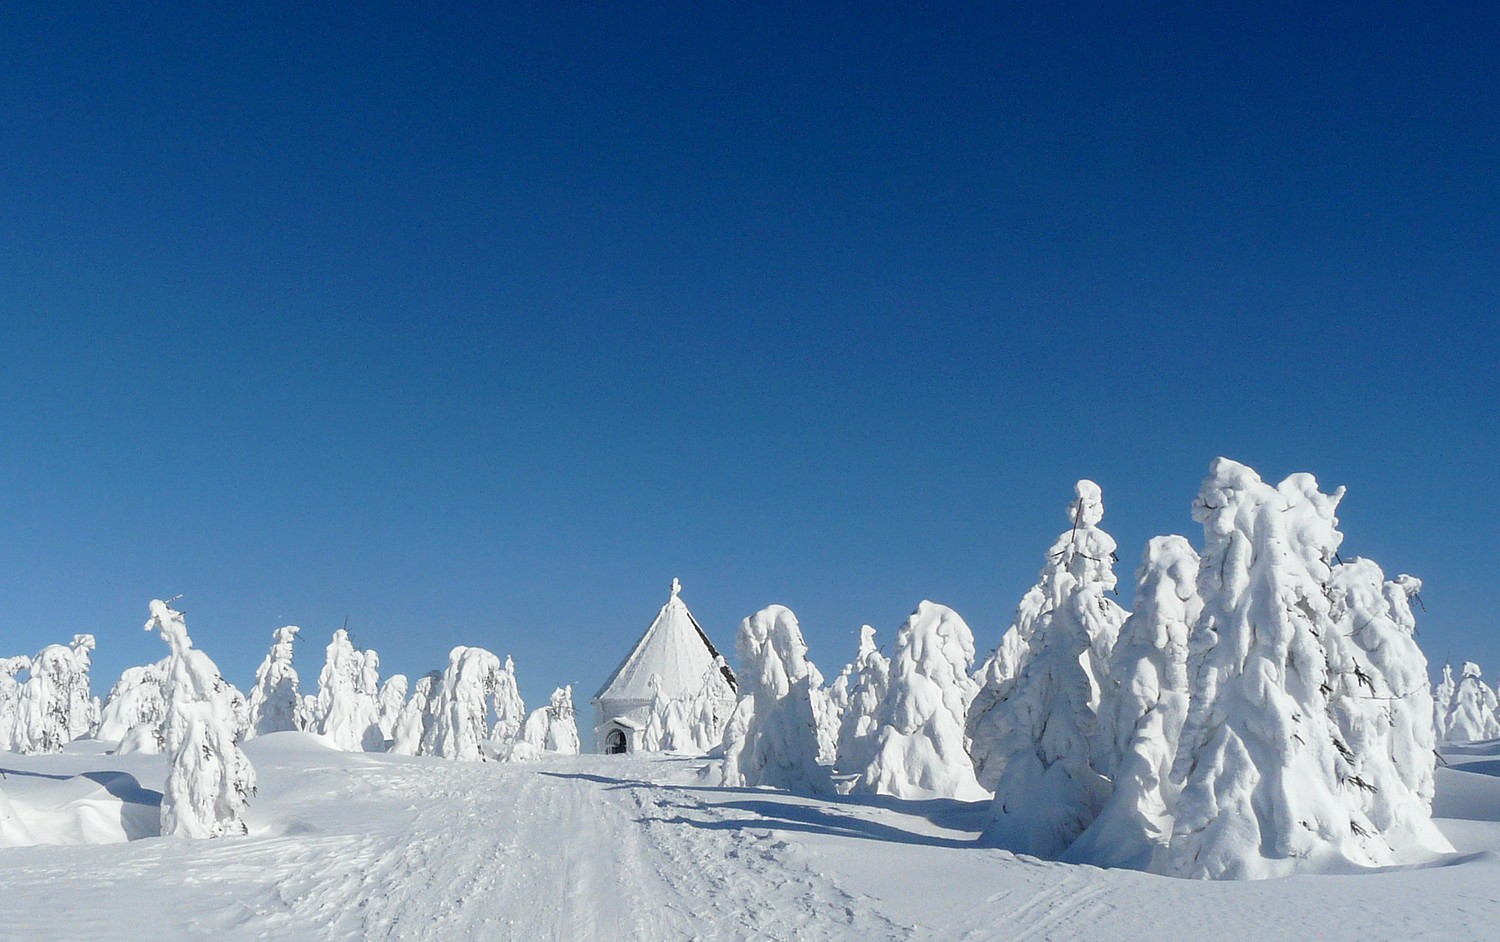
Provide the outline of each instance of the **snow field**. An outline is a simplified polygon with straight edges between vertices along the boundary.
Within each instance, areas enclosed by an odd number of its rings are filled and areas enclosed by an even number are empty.
[[[1334,941],[1478,939],[1500,912],[1500,742],[1469,746],[1438,774],[1437,823],[1460,850],[1427,866],[1256,881],[1194,881],[1044,861],[975,845],[987,814],[984,802],[904,801],[885,796],[807,797],[766,789],[716,788],[699,783],[707,758],[556,756],[534,763],[475,763],[336,751],[309,733],[274,733],[246,745],[263,787],[248,816],[250,835],[201,841],[150,836],[110,845],[17,847],[0,850],[0,884],[7,898],[6,937],[38,942],[85,939],[138,940],[575,940],[1083,940],[1157,942],[1169,920],[1173,938],[1235,941],[1307,936]],[[60,755],[3,757],[8,784],[31,776],[110,772],[139,781],[130,803],[147,810],[166,776],[166,756],[105,756],[80,743]]]

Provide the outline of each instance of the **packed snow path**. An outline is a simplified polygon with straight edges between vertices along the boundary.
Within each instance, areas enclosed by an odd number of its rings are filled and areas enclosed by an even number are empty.
[[[1470,938],[1500,918],[1500,778],[1447,769],[1440,775],[1439,810],[1444,828],[1463,852],[1424,869],[1245,883],[1208,883],[1036,861],[972,846],[986,809],[953,801],[905,802],[882,798],[808,799],[773,791],[711,788],[696,783],[702,759],[586,756],[510,765],[332,752],[302,734],[275,734],[249,744],[261,781],[247,837],[194,842],[153,837],[108,845],[0,848],[0,893],[6,901],[5,937],[35,940],[553,940],[1083,940],[1216,939],[1263,939],[1308,934],[1335,940]],[[159,757],[75,753],[44,757],[0,756],[9,777],[0,786],[17,796],[81,771],[116,770],[109,787],[132,802],[149,801],[152,792],[122,786],[124,772],[152,790],[166,774]],[[1472,757],[1475,771],[1493,772],[1496,762],[1484,753]]]

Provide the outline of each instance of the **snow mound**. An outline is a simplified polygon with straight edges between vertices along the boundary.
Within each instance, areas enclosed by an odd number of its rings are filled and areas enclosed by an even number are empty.
[[[160,834],[160,793],[143,788],[133,775],[119,771],[100,771],[65,777],[6,769],[4,788],[0,793],[0,847],[119,843]]]

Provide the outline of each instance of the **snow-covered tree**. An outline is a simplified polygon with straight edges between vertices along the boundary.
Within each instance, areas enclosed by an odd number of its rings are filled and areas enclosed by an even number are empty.
[[[1322,635],[1329,667],[1330,711],[1338,731],[1336,770],[1346,798],[1377,828],[1382,841],[1392,849],[1395,862],[1418,862],[1433,853],[1451,853],[1453,848],[1431,821],[1436,756],[1426,659],[1414,640],[1416,621],[1408,599],[1420,590],[1420,580],[1404,575],[1388,581],[1376,563],[1357,557],[1334,567],[1330,585],[1336,631]]]
[[[662,751],[663,741],[668,716],[669,700],[662,689],[662,680],[659,674],[653,673],[648,677],[647,684],[651,697],[644,728],[641,735],[641,751],[652,752]]]
[[[74,661],[73,680],[70,689],[69,718],[69,740],[75,740],[92,734],[98,725],[100,706],[90,694],[91,653],[96,647],[95,637],[91,634],[76,634],[69,646]]]
[[[1246,466],[1220,457],[1213,462],[1192,509],[1206,532],[1197,585],[1203,606],[1189,641],[1190,705],[1172,775],[1184,783],[1176,803],[1173,835],[1161,869],[1181,877],[1264,878],[1332,864],[1380,864],[1390,861],[1390,851],[1338,782],[1338,731],[1329,711],[1329,673],[1321,637],[1337,630],[1327,592],[1335,552],[1342,539],[1334,512],[1344,489],[1325,496],[1311,475],[1295,474],[1273,488]]]
[[[457,646],[450,652],[449,665],[443,676],[434,711],[435,720],[422,745],[423,754],[464,761],[484,761],[487,757],[482,747],[489,730],[487,699],[493,696],[504,672],[497,656],[479,647]]]
[[[1456,688],[1451,665],[1445,664],[1443,668],[1442,681],[1433,689],[1433,725],[1435,738],[1440,742],[1448,739],[1448,714],[1451,709]]]
[[[1102,493],[1096,483],[1083,479],[1075,485],[1075,498],[1069,506],[1070,529],[1059,536],[1049,550],[1037,584],[1025,594],[1018,608],[1016,618],[996,651],[979,670],[980,687],[969,707],[966,729],[978,781],[987,789],[996,789],[1014,743],[1012,724],[1019,716],[1014,706],[1005,706],[1029,659],[1041,648],[1037,632],[1063,617],[1086,634],[1079,664],[1088,682],[1086,705],[1090,718],[1081,717],[1084,736],[1092,734],[1092,715],[1098,706],[1102,680],[1108,676],[1112,649],[1126,614],[1111,598],[1117,582],[1113,571],[1116,543],[1099,525],[1103,515]],[[1034,733],[1029,727],[1018,732],[1023,740]],[[1062,607],[1068,610],[1064,617],[1057,614]],[[1047,674],[1038,671],[1037,681]]]
[[[964,746],[964,718],[974,682],[968,675],[974,656],[973,634],[961,617],[950,608],[924,600],[898,630],[890,670],[889,689],[878,707],[872,759],[852,787],[856,793],[885,794],[905,799],[954,798],[977,801],[989,796],[979,785]]]
[[[298,698],[294,712],[294,722],[296,730],[316,733],[319,728],[319,714],[318,697],[314,694],[303,693]]]
[[[401,755],[415,756],[422,753],[422,744],[431,734],[440,700],[437,695],[442,685],[443,672],[431,671],[417,681],[410,697],[403,705],[393,724],[391,753]]]
[[[389,740],[393,738],[397,720],[405,703],[408,691],[408,678],[403,674],[394,674],[381,684],[378,697],[379,715],[379,728],[384,739]]]
[[[736,707],[737,699],[736,691],[726,676],[727,666],[722,656],[716,656],[714,662],[705,673],[704,679],[694,697],[692,719],[693,748],[697,751],[706,752],[720,745],[723,741],[725,729]]]
[[[1042,571],[1041,580],[1023,595],[1010,626],[1003,634],[999,645],[983,659],[973,675],[979,689],[971,702],[966,724],[966,735],[979,743],[980,752],[972,754],[977,768],[983,768],[988,758],[983,752],[994,737],[986,735],[984,729],[995,706],[1008,692],[1028,656],[1037,618],[1046,606],[1048,575],[1058,557],[1050,555]]]
[[[1093,821],[1108,794],[1108,783],[1092,765],[1091,753],[1102,679],[1107,679],[1110,655],[1126,613],[1110,598],[1117,582],[1113,570],[1115,541],[1099,527],[1103,514],[1102,494],[1096,483],[1079,480],[1068,516],[1074,525],[1053,543],[1039,584],[1046,600],[1033,621],[1029,650],[1019,673],[1002,698],[975,725],[974,754],[985,757],[978,779],[982,785],[994,784],[991,820],[982,837],[985,841],[1017,852],[1052,858],[1059,856]]]
[[[1113,790],[1097,818],[1067,850],[1062,859],[1110,867],[1149,868],[1154,855],[1166,849],[1172,833],[1171,806],[1176,794],[1170,775],[1188,708],[1188,637],[1202,606],[1197,594],[1198,557],[1185,537],[1163,536],[1149,540],[1139,569],[1133,610],[1121,628],[1113,656],[1110,676],[1102,691],[1094,753],[1095,769],[1113,780]]]
[[[868,767],[875,754],[875,735],[878,728],[877,712],[886,695],[890,680],[890,662],[878,649],[874,641],[875,629],[868,624],[861,627],[860,645],[850,673],[848,698],[841,720],[834,768],[844,774],[858,774]]]
[[[25,655],[0,659],[0,749],[11,750],[15,748],[16,731],[22,686],[15,678],[16,673],[30,668],[31,659]]]
[[[57,753],[69,742],[92,727],[94,721],[92,701],[88,691],[88,666],[87,651],[93,647],[93,636],[78,636],[87,639],[87,645],[74,647],[58,644],[47,645],[32,659],[27,680],[20,688],[13,748],[22,753]]]
[[[822,685],[822,678],[819,674],[815,679],[810,691],[810,699],[813,706],[818,746],[818,760],[820,764],[831,767],[836,759],[838,742],[838,736],[842,718],[842,711],[831,695],[831,691]]]
[[[549,730],[546,745],[547,751],[563,755],[578,755],[581,751],[581,742],[576,723],[576,712],[573,702],[571,685],[567,685],[553,692],[549,706]]]
[[[1460,680],[1455,690],[1446,722],[1448,740],[1457,743],[1500,738],[1500,718],[1497,714],[1497,697],[1495,692],[1483,683],[1480,666],[1472,662],[1465,662],[1462,667]]]
[[[201,651],[194,649],[186,630],[184,616],[158,599],[150,603],[151,618],[144,628],[158,631],[171,650],[165,670],[164,696],[166,702],[162,733],[170,765],[161,805],[162,835],[202,838],[245,833],[244,812],[255,789],[255,771],[235,740],[237,719],[227,686],[213,661]]]
[[[256,683],[248,699],[248,707],[250,715],[248,736],[297,729],[296,715],[300,697],[298,676],[293,666],[293,645],[300,628],[293,626],[285,626],[274,630],[272,647],[256,672]]]
[[[580,742],[572,700],[571,685],[554,690],[547,706],[539,708],[531,713],[524,724],[521,736],[514,754],[514,758],[536,758],[545,753],[576,755],[580,753]]]
[[[121,744],[121,752],[133,751],[160,752],[162,748],[161,729],[166,709],[164,690],[167,660],[154,664],[127,668],[109,692],[101,712],[97,739]],[[125,747],[126,739],[132,739],[131,746]]]
[[[696,697],[690,694],[685,694],[668,701],[662,724],[661,747],[663,751],[690,752],[698,750],[698,738],[694,728],[699,714]]]
[[[812,692],[817,670],[806,657],[807,647],[795,615],[784,606],[772,605],[743,620],[737,633],[736,646],[741,665],[743,696],[752,701],[741,739],[731,755],[729,736],[726,732],[725,785],[766,785],[794,791],[827,792],[833,789],[828,769],[818,764],[819,744]]]
[[[489,737],[503,749],[506,744],[517,741],[521,734],[521,728],[527,716],[525,705],[519,690],[514,661],[507,655],[500,674],[496,679],[496,685],[492,698],[495,720]]]
[[[326,652],[326,662],[320,674],[317,704],[317,731],[329,738],[337,748],[347,751],[381,751],[384,747],[384,739],[379,726],[379,706],[376,698],[378,681],[378,656],[371,652],[362,652],[355,649],[346,630],[341,628],[335,631]]]

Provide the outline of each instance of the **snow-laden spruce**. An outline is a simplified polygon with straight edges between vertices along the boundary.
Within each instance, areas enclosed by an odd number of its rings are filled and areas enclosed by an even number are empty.
[[[293,646],[300,629],[295,626],[285,626],[274,630],[272,646],[256,672],[256,683],[249,696],[250,727],[247,736],[251,736],[297,729],[296,716],[300,698],[298,674],[293,666]]]
[[[464,761],[481,761],[487,758],[483,746],[489,731],[488,702],[497,688],[503,669],[497,656],[481,648],[460,645],[452,649],[433,708],[434,721],[422,744],[422,754]]]
[[[403,674],[393,674],[380,685],[378,699],[379,715],[378,724],[383,738],[390,741],[393,737],[397,721],[404,706],[408,691],[408,678]]]
[[[716,657],[697,686],[672,699],[658,703],[654,695],[647,729],[642,735],[642,748],[646,750],[652,718],[660,728],[659,748],[666,751],[703,753],[713,749],[722,742],[726,725],[735,705],[735,693],[724,676],[725,665],[722,657]]]
[[[862,625],[859,648],[849,676],[848,694],[840,726],[835,763],[836,771],[847,774],[859,774],[868,767],[875,755],[875,735],[878,728],[877,713],[889,687],[890,677],[890,662],[878,649],[875,643],[875,629],[869,625]]]
[[[995,782],[991,818],[982,839],[991,845],[1043,857],[1056,858],[1092,823],[1108,794],[1108,783],[1092,765],[1092,738],[1095,733],[1101,679],[1107,679],[1109,658],[1126,613],[1109,597],[1115,587],[1113,539],[1099,527],[1103,514],[1102,495],[1096,483],[1079,480],[1068,515],[1074,526],[1052,545],[1040,582],[1046,601],[1034,621],[1028,656],[1012,686],[976,728],[985,738],[972,746],[986,757],[979,783]]]
[[[1221,458],[1214,461],[1194,503],[1193,514],[1206,531],[1198,584],[1203,607],[1190,639],[1190,706],[1172,776],[1184,783],[1176,803],[1172,843],[1162,862],[1165,872],[1189,878],[1266,878],[1308,869],[1388,863],[1392,854],[1338,776],[1339,732],[1329,713],[1330,685],[1322,637],[1337,630],[1327,592],[1334,555],[1342,539],[1334,512],[1344,489],[1323,495],[1312,475],[1294,474],[1274,488],[1243,464]]]
[[[651,698],[644,727],[641,736],[641,750],[649,752],[662,751],[663,741],[668,720],[669,702],[662,688],[662,679],[659,674],[653,673],[648,678],[647,685]]]
[[[95,637],[91,634],[76,634],[69,647],[73,656],[75,680],[70,689],[69,718],[69,741],[91,735],[97,727],[99,718],[99,704],[90,694],[91,653],[96,647]]]
[[[72,645],[53,644],[45,647],[30,661],[28,679],[21,686],[16,706],[17,714],[13,737],[14,750],[27,754],[60,752],[64,745],[91,731],[98,718],[89,691],[89,653],[94,647],[93,635],[77,635]]]
[[[1473,662],[1465,662],[1462,666],[1461,677],[1454,691],[1445,724],[1448,741],[1460,743],[1500,738],[1500,718],[1497,714],[1497,697],[1495,692],[1484,683],[1479,665]]]
[[[490,733],[491,740],[497,744],[497,748],[502,749],[520,738],[523,723],[527,717],[526,708],[519,689],[514,662],[511,657],[507,656],[496,682],[492,698],[495,720]]]
[[[15,678],[16,673],[29,669],[31,661],[29,657],[23,655],[0,659],[0,750],[14,750],[16,743],[16,734],[22,686]]]
[[[341,628],[335,631],[326,651],[326,661],[319,677],[315,731],[327,737],[335,747],[347,751],[381,751],[384,747],[384,738],[379,725],[380,713],[378,701],[378,654],[356,650],[346,630]]]
[[[547,705],[532,712],[524,724],[520,738],[512,752],[512,759],[535,759],[546,753],[565,755],[578,755],[581,749],[570,685],[554,690]]]
[[[118,743],[120,752],[160,752],[163,746],[161,729],[166,709],[164,692],[167,660],[158,663],[127,668],[109,692],[102,709],[97,737],[101,741]]]
[[[815,672],[810,692],[810,699],[814,713],[818,746],[818,760],[820,764],[831,767],[836,759],[839,732],[842,718],[842,710],[832,696],[830,690],[823,686],[823,677],[814,667]]]
[[[428,738],[435,723],[439,692],[442,685],[442,672],[434,670],[420,678],[413,688],[410,698],[404,703],[393,724],[390,750],[393,754],[413,756],[422,754],[422,744]]]
[[[1098,707],[1101,683],[1108,675],[1112,649],[1126,614],[1111,597],[1117,583],[1113,568],[1116,546],[1114,539],[1099,527],[1103,514],[1102,492],[1096,483],[1083,479],[1075,485],[1075,499],[1069,504],[1068,519],[1071,525],[1050,547],[1037,584],[1023,596],[1013,624],[998,647],[976,673],[981,686],[970,704],[966,724],[970,753],[980,785],[995,790],[1013,747],[1011,722],[1018,716],[1014,707],[1003,707],[1032,656],[1040,649],[1036,633],[1056,618],[1059,605],[1066,603],[1087,637],[1080,664],[1088,679],[1087,707],[1091,715]],[[1092,729],[1091,721],[1085,723],[1086,733]]]
[[[163,739],[170,764],[161,804],[161,832],[166,836],[205,838],[247,833],[243,815],[256,787],[254,769],[236,742],[236,728],[239,722],[229,687],[208,655],[192,647],[183,615],[160,600],[152,600],[146,631],[156,630],[171,649],[165,669]]]
[[[785,606],[772,605],[743,620],[735,638],[739,660],[742,699],[726,729],[724,771],[724,784],[731,786],[770,786],[797,792],[823,793],[833,790],[829,770],[818,763],[818,723],[811,695],[818,673],[807,657],[807,647],[795,615]]]
[[[1102,690],[1094,752],[1095,769],[1112,780],[1112,792],[1098,816],[1062,856],[1065,861],[1147,870],[1154,856],[1167,846],[1172,830],[1171,806],[1175,794],[1170,774],[1188,707],[1188,636],[1201,608],[1197,590],[1199,558],[1187,540],[1180,536],[1160,536],[1149,540],[1139,569],[1132,612],[1121,628],[1113,656],[1109,680]]]
[[[1329,667],[1330,710],[1341,738],[1335,741],[1338,777],[1346,795],[1375,827],[1397,863],[1418,862],[1434,853],[1451,853],[1453,848],[1431,821],[1436,757],[1426,659],[1414,640],[1416,622],[1409,599],[1421,590],[1421,581],[1405,574],[1389,581],[1376,563],[1356,557],[1334,567],[1330,584],[1336,630],[1322,636]]]
[[[1448,715],[1453,703],[1456,688],[1451,665],[1445,663],[1442,673],[1442,679],[1433,691],[1433,714],[1432,721],[1435,738],[1440,742],[1448,740]]]
[[[990,796],[976,781],[973,767],[964,747],[964,717],[975,683],[969,676],[974,654],[973,634],[963,619],[949,607],[923,600],[898,630],[890,670],[889,687],[877,711],[872,757],[853,787],[855,793],[891,795],[903,799],[957,798],[963,800],[981,800]]]

